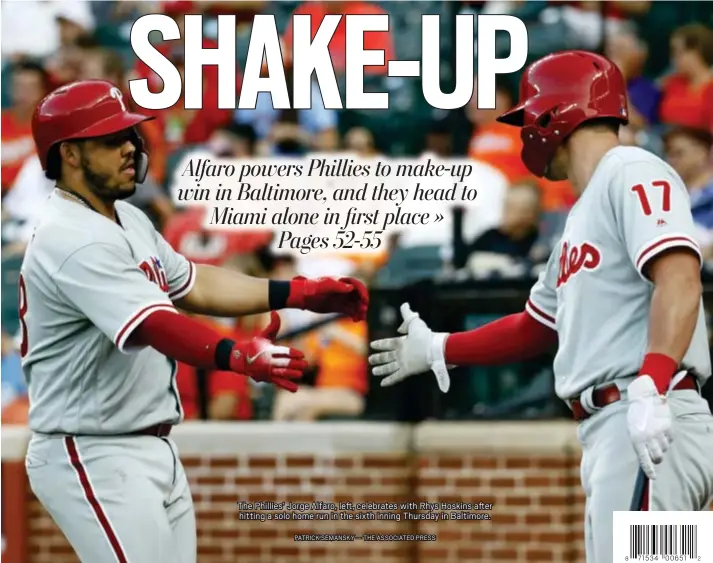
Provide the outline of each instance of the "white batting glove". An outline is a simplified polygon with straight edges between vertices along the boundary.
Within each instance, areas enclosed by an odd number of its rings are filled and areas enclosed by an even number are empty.
[[[627,415],[627,421],[629,434],[642,469],[648,478],[652,480],[656,478],[655,465],[660,464],[672,441],[672,425],[673,417],[665,396],[660,395],[652,378],[646,375],[640,375],[627,388],[627,393],[629,404]]]
[[[382,387],[391,386],[413,375],[425,372],[430,369],[434,372],[440,390],[445,393],[449,390],[450,380],[444,356],[445,340],[449,333],[433,333],[419,316],[411,310],[408,303],[403,303],[400,309],[403,321],[397,332],[406,336],[378,340],[371,342],[371,347],[381,352],[369,356],[369,362],[373,367],[373,375],[378,376],[386,376],[381,382]]]

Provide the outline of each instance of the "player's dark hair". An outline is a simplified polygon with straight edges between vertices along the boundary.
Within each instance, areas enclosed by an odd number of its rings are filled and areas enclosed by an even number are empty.
[[[61,161],[60,148],[61,142],[56,143],[49,149],[47,159],[47,168],[45,172],[46,178],[56,181],[60,179],[61,175]],[[72,139],[71,142],[80,144],[80,151],[82,147],[81,144],[87,139]]]
[[[44,175],[49,179],[55,181],[59,180],[61,173],[61,158],[59,150],[59,143],[57,143],[49,149],[47,157],[47,167]]]

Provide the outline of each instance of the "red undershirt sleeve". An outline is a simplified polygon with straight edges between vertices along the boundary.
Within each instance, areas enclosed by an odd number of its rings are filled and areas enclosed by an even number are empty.
[[[445,358],[448,365],[496,365],[528,359],[544,353],[557,343],[557,332],[532,317],[528,312],[523,312],[507,316],[474,330],[449,335],[445,344]]]
[[[149,346],[177,361],[196,367],[210,369],[216,369],[215,358],[216,347],[224,337],[217,332],[192,318],[183,314],[161,310],[156,310],[146,317],[140,325],[134,330],[129,338],[130,343],[134,345]]]
[[[448,365],[496,365],[528,359],[546,352],[558,342],[556,327],[557,299],[556,289],[559,270],[559,260],[561,244],[557,244],[551,255],[545,268],[532,288],[524,312],[510,315],[471,331],[451,334],[447,337],[445,345],[445,360]]]

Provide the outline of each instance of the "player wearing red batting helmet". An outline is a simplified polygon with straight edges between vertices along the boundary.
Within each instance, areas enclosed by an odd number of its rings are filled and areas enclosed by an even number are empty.
[[[136,189],[136,184],[144,181],[148,167],[148,155],[144,151],[143,142],[136,129],[137,124],[154,118],[130,112],[119,88],[109,82],[100,80],[89,80],[71,83],[52,92],[39,103],[33,115],[32,130],[40,161],[47,177],[58,182],[59,187],[83,198],[116,200],[130,197]],[[94,200],[93,205],[100,203]]]
[[[551,180],[563,180],[566,176],[564,153],[568,137],[582,124],[589,121],[607,119],[614,123],[628,124],[628,112],[625,80],[617,66],[603,56],[585,51],[568,51],[550,55],[539,60],[526,69],[521,81],[519,105],[497,118],[500,122],[520,127],[523,144],[522,159],[529,170],[538,177],[546,177]]]
[[[618,135],[620,126],[629,120],[625,84],[619,68],[600,55],[577,50],[548,55],[527,68],[522,78],[519,104],[498,120],[521,128],[523,162],[533,174],[553,180],[569,179],[580,197],[566,219],[562,236],[531,290],[524,310],[468,332],[434,333],[405,302],[398,337],[371,342],[377,353],[368,358],[377,376],[385,376],[384,387],[426,370],[434,371],[440,390],[448,392],[450,385],[449,366],[491,365],[528,359],[557,346],[553,367],[555,392],[572,410],[582,448],[581,480],[586,495],[585,530],[587,563],[615,562],[616,511],[706,511],[713,499],[713,416],[700,391],[712,372],[700,276],[701,256],[686,187],[676,172],[659,157],[639,147],[621,145]],[[632,547],[637,556],[649,549]]]
[[[27,448],[26,463],[29,484],[82,561],[195,563],[197,559],[196,517],[188,481],[175,443],[168,436],[185,417],[176,382],[178,362],[204,370],[230,372],[295,393],[307,364],[301,351],[275,342],[281,325],[277,309],[295,308],[347,316],[356,322],[365,320],[369,299],[367,288],[356,278],[330,278],[275,280],[252,277],[228,269],[195,263],[172,248],[143,212],[123,199],[133,193],[146,174],[147,158],[135,127],[150,117],[128,111],[117,87],[105,81],[84,81],[59,88],[40,102],[33,119],[33,133],[43,170],[57,185],[46,201],[23,260],[19,281],[19,310],[22,368],[28,382],[30,404],[28,424],[33,436]],[[235,341],[183,312],[206,316],[233,317],[271,311],[270,325],[254,337]]]

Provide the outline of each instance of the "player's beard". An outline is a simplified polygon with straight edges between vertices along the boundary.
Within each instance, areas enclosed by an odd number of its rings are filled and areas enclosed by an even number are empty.
[[[92,191],[103,200],[108,201],[113,201],[126,199],[132,196],[136,190],[136,182],[133,180],[129,183],[121,185],[111,185],[111,175],[100,173],[94,171],[85,155],[81,155],[81,165],[85,180]]]

